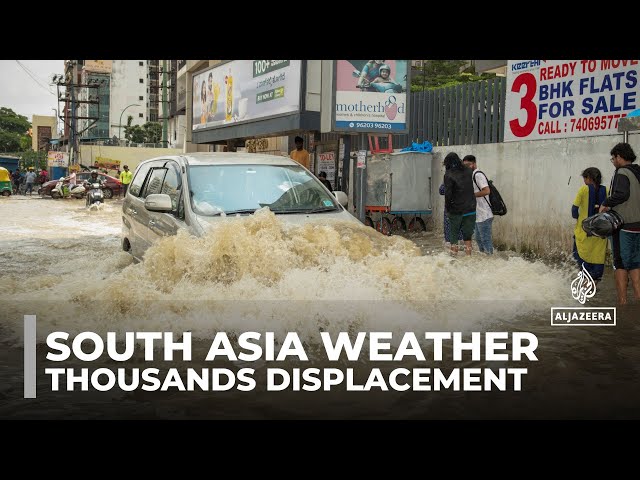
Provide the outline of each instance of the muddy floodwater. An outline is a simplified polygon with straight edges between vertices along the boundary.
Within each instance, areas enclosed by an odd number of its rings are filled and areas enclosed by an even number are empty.
[[[36,196],[0,198],[0,292],[0,418],[9,419],[353,419],[640,419],[640,310],[636,304],[616,308],[616,326],[551,325],[551,308],[616,307],[613,272],[607,268],[595,295],[582,305],[572,297],[571,285],[578,272],[573,263],[524,258],[513,252],[452,257],[443,250],[441,230],[387,237],[359,224],[323,222],[291,228],[266,209],[249,216],[226,218],[203,239],[182,234],[156,242],[137,265],[121,247],[121,198],[88,211],[83,200],[41,198]],[[35,315],[36,335],[35,398],[25,398],[25,315]],[[46,343],[53,331],[69,334],[62,343],[72,348],[75,336],[92,331],[81,343],[81,354],[93,352],[98,342],[106,348],[95,360],[84,361],[73,354],[61,361],[46,357],[64,352]],[[351,359],[344,353],[332,360],[327,357],[327,338],[333,345],[339,337],[361,342]],[[175,348],[172,358],[165,358],[167,342],[188,342],[191,358]],[[143,336],[127,338],[135,332],[157,332],[162,337],[147,347]],[[123,359],[106,352],[109,336]],[[502,356],[492,356],[488,345],[497,342]],[[99,388],[109,383],[112,374],[116,387]],[[437,341],[434,332],[446,335]]]

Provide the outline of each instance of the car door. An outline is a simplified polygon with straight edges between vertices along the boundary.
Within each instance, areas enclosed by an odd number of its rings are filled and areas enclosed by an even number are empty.
[[[162,166],[163,162],[153,162],[141,163],[133,176],[128,193],[123,203],[123,233],[127,236],[130,246],[130,252],[136,259],[142,259],[144,253],[148,247],[148,243],[146,230],[148,227],[148,216],[147,211],[144,207],[144,197],[149,178],[151,171],[154,166]]]
[[[185,226],[184,219],[184,205],[181,193],[182,189],[182,180],[179,165],[173,161],[168,161],[162,169],[156,169],[159,178],[161,174],[160,170],[164,170],[163,180],[159,190],[150,193],[160,193],[167,194],[171,197],[173,208],[172,213],[164,212],[155,212],[147,211],[148,219],[147,240],[148,244],[152,244],[162,237],[176,234],[178,229]]]

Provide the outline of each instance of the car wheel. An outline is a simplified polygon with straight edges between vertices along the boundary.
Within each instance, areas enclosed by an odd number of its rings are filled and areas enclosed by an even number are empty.
[[[107,199],[111,199],[113,196],[113,192],[110,188],[106,188],[103,190],[104,198]]]
[[[12,193],[10,191],[6,190],[2,192],[2,195],[4,196],[8,196]]]
[[[57,192],[52,191],[51,193],[51,197],[55,199],[61,198],[61,195]]]
[[[38,195],[42,196],[42,188],[39,188],[37,192]]]

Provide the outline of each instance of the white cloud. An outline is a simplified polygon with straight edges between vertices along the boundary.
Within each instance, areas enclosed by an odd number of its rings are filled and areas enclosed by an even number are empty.
[[[17,113],[26,116],[30,121],[33,115],[55,115],[53,108],[58,109],[57,94],[57,89],[55,85],[50,85],[52,74],[64,74],[64,60],[19,60],[20,64],[15,60],[0,60],[0,107],[10,108]],[[29,73],[20,65],[25,66]]]

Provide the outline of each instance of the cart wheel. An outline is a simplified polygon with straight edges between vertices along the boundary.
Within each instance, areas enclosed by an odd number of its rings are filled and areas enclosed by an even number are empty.
[[[410,231],[415,232],[420,231],[424,231],[426,230],[426,226],[423,220],[419,217],[414,217],[410,222],[408,227]]]
[[[366,215],[364,224],[367,226],[372,227],[370,228],[375,228],[374,225],[374,223],[371,217],[367,216]]]
[[[406,223],[402,217],[398,216],[395,216],[392,222],[392,231],[395,232],[405,232],[407,229]]]
[[[391,221],[386,217],[381,218],[380,227],[380,231],[385,235],[391,235],[392,229]]]

